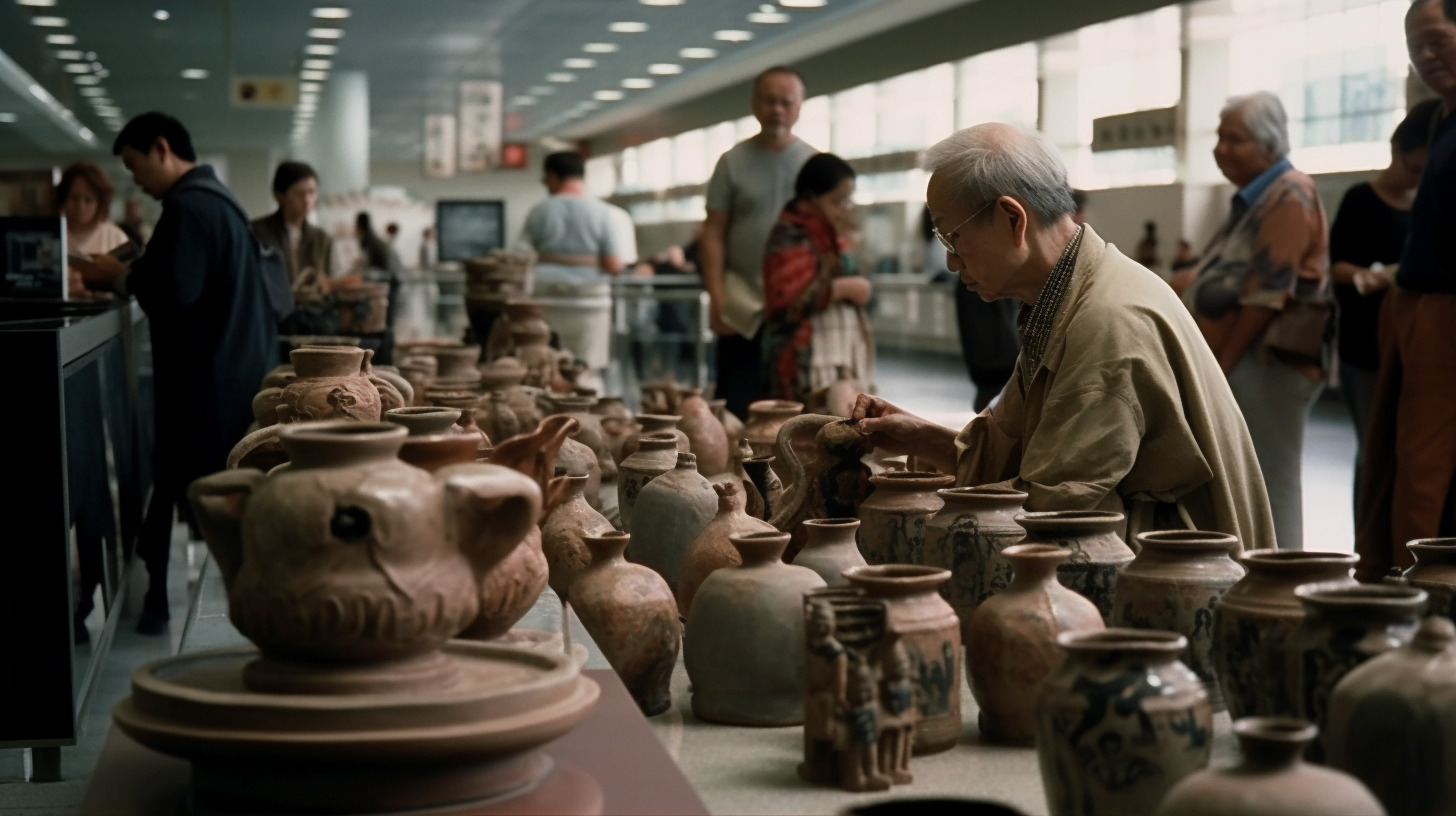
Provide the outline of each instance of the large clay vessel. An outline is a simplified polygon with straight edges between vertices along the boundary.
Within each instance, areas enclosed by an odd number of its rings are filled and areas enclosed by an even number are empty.
[[[1426,607],[1427,596],[1423,589],[1391,584],[1305,584],[1294,590],[1306,614],[1288,641],[1285,679],[1293,714],[1324,728],[1330,696],[1341,679],[1363,662],[1408,643],[1414,635]],[[1323,739],[1316,739],[1306,754],[1313,761],[1324,761]]]
[[[638,427],[623,440],[620,450],[619,464],[638,450],[640,440],[644,437],[661,433],[672,433],[677,440],[677,449],[681,452],[691,452],[689,438],[677,427],[681,417],[677,415],[649,414],[637,414],[636,421]]]
[[[701,389],[685,389],[679,408],[681,419],[677,425],[688,437],[691,451],[697,458],[699,472],[706,477],[712,477],[729,471],[729,447],[726,429],[714,415],[707,401],[703,398]]]
[[[1035,738],[1037,691],[1042,681],[1063,658],[1056,639],[1062,632],[1104,629],[1104,622],[1095,606],[1088,599],[1059,585],[1055,569],[1070,557],[1069,552],[1053,545],[1011,545],[998,555],[1009,562],[1014,576],[1007,586],[981,604],[964,627],[967,672],[971,690],[980,708],[979,726],[983,736],[992,741],[1018,745],[1032,745]]]
[[[858,515],[862,523],[858,535],[861,551],[869,564],[923,564],[925,559],[926,523],[944,504],[937,491],[954,485],[954,476],[922,471],[883,472],[870,478],[874,490],[859,506]]]
[[[628,560],[656,570],[672,588],[679,585],[681,566],[689,546],[702,532],[715,515],[719,505],[718,497],[710,483],[697,471],[695,456],[690,453],[678,453],[675,468],[660,475],[644,486],[637,497],[633,510],[632,540],[627,551]]]
[[[673,594],[661,577],[650,569],[627,562],[623,556],[630,535],[616,531],[583,537],[583,543],[593,559],[570,587],[568,601],[645,716],[660,714],[671,706],[670,682],[679,654],[682,630]]]
[[[1306,745],[1314,740],[1318,729],[1306,720],[1278,717],[1255,717],[1238,720],[1232,725],[1242,753],[1242,761],[1233,767],[1200,771],[1187,776],[1170,791],[1156,813],[1160,816],[1248,816],[1255,813],[1270,816],[1384,816],[1385,810],[1363,783],[1347,774],[1300,761]]]
[[[1026,530],[1025,543],[1055,544],[1071,551],[1073,556],[1058,568],[1059,579],[1063,585],[1093,601],[1106,621],[1112,618],[1118,570],[1133,560],[1134,554],[1118,535],[1125,518],[1121,513],[1106,511],[1047,511],[1020,513],[1014,519]]]
[[[1008,587],[1012,578],[1011,564],[1000,555],[1006,547],[1021,541],[1026,532],[1014,519],[1028,496],[1025,492],[998,486],[945,488],[937,491],[944,505],[926,522],[924,564],[949,570],[952,575],[942,592],[964,623],[968,623],[979,605],[992,595]]]
[[[1186,647],[1186,638],[1175,633],[1150,630],[1108,629],[1101,631],[1066,632],[1057,637],[1066,659],[1045,678],[1038,695],[1036,745],[1048,810],[1054,816],[1152,813],[1175,783],[1208,765],[1213,738],[1213,713],[1200,681],[1177,657]]]
[[[766,532],[731,538],[741,557],[741,566],[716,570],[703,583],[696,596],[684,630],[684,663],[692,688],[692,713],[704,720],[735,725],[780,726],[802,723],[805,692],[805,628],[802,608],[804,593],[824,586],[823,580],[811,570],[781,562],[789,537],[786,533]]]
[[[609,521],[588,503],[583,491],[589,481],[586,475],[572,475],[565,478],[566,490],[564,498],[546,517],[541,526],[542,547],[549,569],[549,584],[559,597],[566,598],[571,585],[591,561],[592,556],[585,542],[586,537],[603,535],[614,530]]]
[[[464,390],[473,390],[479,387],[481,380],[481,374],[477,367],[481,352],[480,346],[458,344],[449,346],[433,346],[428,350],[437,358],[437,372],[432,387]]]
[[[670,433],[660,432],[640,439],[640,447],[620,463],[618,471],[617,489],[618,493],[618,509],[623,529],[632,532],[632,514],[640,493],[647,484],[657,477],[675,468],[679,451],[676,436]]]
[[[1424,620],[1410,643],[1373,658],[1350,671],[1336,686],[1329,701],[1324,739],[1327,764],[1356,776],[1368,786],[1391,816],[1451,816],[1456,813],[1456,778],[1450,771],[1456,764],[1456,628],[1449,619],[1433,615]]]
[[[844,574],[852,586],[862,589],[869,598],[882,600],[886,605],[886,627],[899,635],[909,654],[916,683],[920,719],[916,727],[914,753],[918,755],[940,752],[954,747],[961,734],[961,641],[960,622],[952,609],[939,594],[939,589],[950,576],[946,570],[917,565],[889,564],[850,568]]]
[[[1403,576],[1410,585],[1426,590],[1429,596],[1428,608],[1431,613],[1451,617],[1456,613],[1456,569],[1456,538],[1427,538],[1411,540],[1406,545],[1414,561],[1413,565],[1404,572]]]
[[[780,429],[792,418],[803,413],[804,407],[802,403],[784,400],[761,400],[749,404],[749,415],[745,422],[744,437],[753,449],[755,456],[766,456],[779,454],[777,472],[786,483],[791,483],[791,476],[787,471],[788,464],[776,448]]]
[[[773,510],[770,522],[779,530],[791,533],[793,537],[788,552],[791,560],[804,545],[802,522],[817,518],[857,517],[860,505],[871,493],[870,470],[860,459],[873,449],[872,443],[852,423],[825,415],[803,415],[790,418],[780,430],[775,465],[787,462],[787,486]]]
[[[854,518],[833,518],[829,519],[813,519],[802,522],[805,533],[805,545],[793,560],[793,564],[810,568],[820,575],[829,587],[848,586],[850,582],[844,576],[845,571],[854,567],[865,566],[866,562],[858,547],[857,532],[861,522]]]
[[[741,562],[737,550],[730,542],[731,537],[756,532],[773,532],[775,528],[766,522],[747,515],[745,497],[738,483],[731,482],[711,484],[717,496],[717,513],[688,546],[680,565],[677,589],[677,604],[684,619],[689,613],[692,600],[701,584],[712,572],[725,567],[738,566]]]
[[[1213,652],[1216,675],[1231,717],[1236,720],[1248,716],[1288,716],[1293,710],[1284,687],[1284,646],[1305,614],[1294,592],[1296,587],[1305,583],[1341,580],[1353,584],[1351,573],[1358,559],[1354,554],[1271,550],[1247,550],[1240,560],[1248,573],[1224,594],[1215,607]]]
[[[1237,537],[1228,534],[1188,530],[1171,530],[1141,533],[1136,539],[1142,548],[1134,559],[1117,577],[1116,604],[1112,622],[1115,626],[1176,631],[1189,639],[1189,649],[1183,660],[1204,684],[1215,711],[1223,711],[1224,705],[1217,681],[1213,652],[1214,644],[1213,622],[1216,605],[1225,592],[1244,576],[1245,570],[1230,558],[1240,549]]]
[[[554,396],[551,400],[555,414],[570,416],[577,420],[580,426],[578,431],[572,438],[590,448],[596,457],[602,481],[612,482],[617,478],[617,464],[613,459],[603,431],[601,416],[591,411],[596,402],[596,397],[584,396]]]

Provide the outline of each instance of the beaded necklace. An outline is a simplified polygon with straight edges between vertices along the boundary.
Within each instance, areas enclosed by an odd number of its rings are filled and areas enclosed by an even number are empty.
[[[1022,388],[1030,385],[1031,378],[1042,360],[1055,318],[1060,308],[1070,282],[1084,231],[1084,225],[1080,225],[1054,266],[1037,299],[1029,310],[1023,308],[1018,324],[1022,342],[1022,350],[1019,360]]]

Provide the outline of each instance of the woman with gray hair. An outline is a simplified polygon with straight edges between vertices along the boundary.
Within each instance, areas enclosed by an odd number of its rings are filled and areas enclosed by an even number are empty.
[[[1274,514],[1278,548],[1302,549],[1303,518],[1302,513],[1301,459],[1306,417],[1323,384],[1333,339],[1333,315],[1329,279],[1328,234],[1324,211],[1312,179],[1290,164],[1286,113],[1277,95],[1262,91],[1231,98],[1221,112],[1214,158],[1225,177],[1238,188],[1228,217],[1204,251],[1199,266],[1179,274],[1171,281],[1196,320],[1228,380],[1250,431]]]

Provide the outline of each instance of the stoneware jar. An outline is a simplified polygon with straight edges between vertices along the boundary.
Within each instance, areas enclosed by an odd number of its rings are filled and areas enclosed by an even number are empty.
[[[650,481],[676,467],[678,451],[677,438],[674,434],[659,432],[642,438],[640,447],[619,464],[617,485],[619,513],[622,527],[630,533],[632,513],[640,492]]]
[[[1057,637],[1066,658],[1043,680],[1038,699],[1036,746],[1048,809],[1052,816],[1152,813],[1177,781],[1208,765],[1213,738],[1213,713],[1200,681],[1177,657],[1186,647],[1186,639],[1178,633],[1114,628],[1101,631],[1067,632]]]
[[[918,755],[940,752],[954,747],[961,734],[961,642],[960,623],[954,611],[938,592],[950,575],[946,570],[917,565],[889,564],[849,568],[845,574],[851,585],[863,590],[867,597],[885,601],[887,628],[899,635],[909,654],[917,687],[917,703],[920,715],[915,734],[914,753]]]
[[[591,561],[591,553],[584,542],[587,537],[603,535],[613,530],[611,523],[587,502],[583,491],[589,481],[586,475],[566,476],[566,494],[563,500],[549,513],[541,524],[542,546],[549,569],[549,584],[559,597],[566,598],[571,585]]]
[[[980,708],[979,730],[989,741],[1030,746],[1035,738],[1037,692],[1041,682],[1063,658],[1056,639],[1062,632],[1104,629],[1104,621],[1092,602],[1059,584],[1055,569],[1071,555],[1057,546],[1032,544],[1010,546],[1000,553],[1011,565],[1013,577],[1008,586],[986,600],[964,625],[967,672],[971,690]]]
[[[688,546],[680,564],[677,592],[678,608],[685,619],[697,590],[708,575],[720,568],[736,566],[740,563],[738,552],[729,541],[731,537],[756,532],[773,532],[774,528],[766,522],[747,515],[744,492],[736,481],[711,483],[712,488],[717,495],[717,513]]]
[[[1213,653],[1213,622],[1215,607],[1226,591],[1244,576],[1245,570],[1231,558],[1240,545],[1236,536],[1221,533],[1187,530],[1168,530],[1142,533],[1136,537],[1141,549],[1133,561],[1122,569],[1117,579],[1116,604],[1112,622],[1115,626],[1176,631],[1189,639],[1189,649],[1183,660],[1204,683],[1215,711],[1223,711],[1222,695],[1218,688]]]
[[[806,546],[795,556],[792,563],[812,569],[823,578],[828,586],[847,586],[849,582],[842,574],[849,569],[867,564],[859,550],[856,535],[861,522],[854,518],[832,518],[828,519],[813,519],[803,522]]]
[[[883,472],[870,478],[874,490],[859,506],[858,516],[862,522],[858,535],[861,550],[869,564],[923,564],[928,521],[942,507],[943,502],[937,491],[955,484],[953,476],[921,471]]]
[[[681,452],[691,452],[689,439],[677,426],[682,417],[675,415],[653,414],[638,414],[636,418],[637,427],[623,440],[620,450],[619,464],[638,450],[641,438],[666,432],[672,434],[677,441],[677,450]]]
[[[740,555],[742,565],[713,572],[700,587],[685,625],[683,661],[691,684],[693,714],[704,720],[736,725],[780,726],[802,723],[805,692],[805,627],[802,609],[804,593],[826,586],[814,571],[781,562],[789,537],[787,533],[765,532],[731,538]]]
[[[1354,583],[1351,573],[1358,558],[1352,554],[1268,549],[1245,552],[1240,561],[1248,573],[1224,594],[1215,607],[1213,652],[1216,674],[1229,715],[1235,720],[1248,716],[1288,716],[1293,710],[1284,687],[1284,645],[1305,614],[1293,590],[1303,583],[1337,581]]]
[[[1361,663],[1410,642],[1425,610],[1427,596],[1423,589],[1391,584],[1305,584],[1294,591],[1304,608],[1306,616],[1288,639],[1285,678],[1293,714],[1324,728],[1330,695],[1341,679]],[[1308,751],[1309,760],[1324,761],[1323,739],[1316,739]]]
[[[718,512],[718,497],[711,484],[697,471],[695,456],[690,453],[678,453],[676,467],[654,479],[641,489],[634,507],[633,537],[627,551],[627,559],[656,570],[672,588],[678,587],[682,561],[690,543],[696,539]]]
[[[1361,781],[1338,771],[1305,763],[1300,759],[1306,746],[1315,739],[1317,728],[1306,720],[1278,717],[1252,717],[1233,722],[1243,760],[1234,767],[1204,770],[1189,775],[1172,788],[1156,813],[1160,816],[1248,816],[1255,813],[1270,816],[1384,816],[1385,810]]]
[[[1456,779],[1450,771],[1456,764],[1456,629],[1447,617],[1427,616],[1409,644],[1382,654],[1351,670],[1336,686],[1330,698],[1324,739],[1327,764],[1355,775],[1367,785],[1392,816],[1451,816],[1456,813]]]
[[[714,415],[707,401],[703,398],[701,389],[686,389],[678,409],[682,417],[677,426],[688,436],[691,451],[697,458],[699,472],[707,478],[729,471],[729,450],[727,433],[723,425]]]
[[[1411,540],[1406,545],[1415,563],[1404,572],[1403,576],[1410,585],[1427,591],[1429,598],[1429,609],[1431,613],[1451,617],[1456,611],[1456,562],[1456,538],[1428,538]]]
[[[623,556],[630,535],[614,531],[582,538],[592,560],[571,585],[567,598],[585,627],[646,717],[665,712],[671,706],[670,682],[680,649],[681,626],[672,592],[658,574],[649,569],[627,562]]]
[[[1012,567],[1000,554],[1007,546],[1020,542],[1026,532],[1014,519],[1027,498],[1026,492],[998,486],[945,488],[937,491],[944,505],[926,522],[924,564],[948,569],[952,575],[942,592],[965,624],[969,621],[981,602],[1011,585]]]
[[[1049,511],[1045,512],[1023,512],[1014,518],[1026,531],[1025,543],[1055,544],[1071,551],[1072,557],[1058,568],[1058,577],[1062,584],[1093,601],[1106,621],[1112,619],[1118,571],[1133,560],[1134,554],[1118,535],[1124,524],[1124,514],[1108,511]]]

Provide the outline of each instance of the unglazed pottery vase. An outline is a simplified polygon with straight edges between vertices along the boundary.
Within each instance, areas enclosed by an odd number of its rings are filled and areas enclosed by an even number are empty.
[[[586,537],[603,535],[614,530],[610,522],[587,502],[583,491],[588,482],[588,477],[583,475],[566,476],[566,496],[546,517],[541,526],[542,546],[549,570],[548,584],[559,597],[566,598],[571,585],[591,561],[591,553],[585,543]]]
[[[1062,584],[1093,601],[1105,620],[1112,620],[1118,570],[1133,561],[1134,553],[1118,535],[1124,524],[1124,514],[1108,511],[1049,511],[1045,512],[1022,512],[1015,517],[1016,522],[1026,530],[1025,543],[1055,544],[1071,551],[1073,556],[1058,568],[1058,577]]]
[[[777,449],[779,431],[790,419],[803,413],[804,407],[802,403],[784,400],[761,400],[749,404],[749,415],[745,421],[744,436],[752,448],[755,456],[778,455],[777,466],[780,477],[787,483],[791,483],[791,476],[786,469],[788,464]]]
[[[636,418],[637,428],[628,434],[621,446],[619,464],[638,450],[641,438],[666,432],[673,434],[677,441],[677,450],[681,452],[691,452],[688,437],[677,427],[681,417],[677,415],[649,414],[638,414]]]
[[[774,528],[766,522],[746,515],[744,494],[735,481],[712,483],[712,488],[717,495],[717,513],[689,545],[681,561],[677,591],[678,608],[684,619],[688,615],[693,598],[701,584],[712,572],[725,567],[737,566],[741,563],[737,549],[731,544],[730,537],[756,532],[773,532]]]
[[[706,477],[712,477],[729,471],[729,447],[726,429],[713,413],[707,401],[703,398],[701,389],[694,388],[685,390],[679,408],[681,417],[678,426],[689,439],[690,450],[697,458],[699,472]]]
[[[449,346],[432,346],[429,350],[437,359],[437,371],[433,386],[466,390],[478,389],[481,381],[481,374],[477,367],[482,349],[477,345],[456,344]]]
[[[833,518],[829,519],[813,519],[802,522],[805,533],[805,545],[791,563],[812,569],[821,576],[829,587],[848,586],[850,582],[844,576],[845,571],[854,567],[865,566],[866,562],[858,547],[857,532],[861,522],[854,518]]]
[[[1229,715],[1236,720],[1248,716],[1289,716],[1293,709],[1285,688],[1285,645],[1305,614],[1293,591],[1304,583],[1339,581],[1354,584],[1351,573],[1358,559],[1354,554],[1264,549],[1246,551],[1239,560],[1248,573],[1224,594],[1215,607],[1213,652],[1216,674]]]
[[[927,522],[944,504],[937,492],[954,484],[954,477],[932,472],[900,471],[881,473],[870,478],[874,490],[858,507],[858,516],[862,522],[858,535],[861,551],[869,564],[923,564]]]
[[[411,384],[413,396],[412,405],[423,405],[425,390],[432,384],[437,372],[438,361],[431,354],[407,354],[400,351],[397,346],[396,360],[402,377]]]
[[[726,399],[709,399],[709,405],[714,415],[723,426],[726,434],[730,451],[736,449],[744,439],[745,427],[743,420],[726,408]]]
[[[1186,647],[1186,638],[1175,633],[1150,630],[1108,629],[1101,631],[1066,632],[1057,637],[1066,659],[1044,679],[1038,696],[1036,744],[1048,809],[1052,816],[1152,813],[1175,783],[1208,765],[1213,737],[1213,713],[1200,680],[1177,659]]]
[[[886,626],[900,637],[908,652],[917,688],[917,704],[921,718],[916,728],[914,752],[918,755],[940,752],[954,747],[961,734],[961,640],[960,623],[953,610],[939,594],[939,588],[950,576],[945,570],[917,565],[890,564],[855,567],[844,572],[852,587],[862,589],[868,598],[882,600],[886,607]]]
[[[1406,545],[1415,563],[1402,574],[1410,585],[1427,591],[1429,598],[1428,608],[1431,613],[1451,617],[1456,613],[1456,557],[1456,538],[1428,538],[1411,540]]]
[[[521,385],[527,373],[524,364],[512,357],[504,356],[477,366],[481,374],[481,378],[479,387],[486,392],[505,389]]]
[[[793,538],[787,551],[791,561],[805,543],[802,522],[811,519],[857,517],[859,506],[871,493],[870,470],[861,460],[874,446],[851,422],[824,415],[802,415],[790,418],[780,430],[774,466],[787,462],[788,479],[786,488],[774,507],[770,522],[779,530],[792,533]]]
[[[1138,534],[1139,553],[1118,575],[1113,626],[1175,631],[1189,639],[1189,649],[1183,660],[1204,684],[1215,711],[1223,711],[1224,705],[1217,681],[1213,652],[1215,607],[1226,591],[1242,578],[1246,571],[1230,558],[1240,548],[1237,537],[1221,533],[1186,530],[1169,530]]]
[[[384,420],[405,427],[410,437],[444,434],[452,432],[462,412],[460,409],[434,406],[402,407],[385,411]]]
[[[623,556],[630,535],[615,531],[586,536],[581,540],[593,559],[570,586],[568,601],[645,716],[663,713],[671,706],[670,682],[679,654],[682,630],[672,592],[659,575],[652,570],[626,561]]]
[[[800,724],[804,719],[805,675],[803,598],[806,592],[825,586],[823,580],[811,570],[783,563],[782,556],[790,538],[786,533],[753,533],[731,539],[742,559],[740,566],[717,570],[704,581],[694,599],[684,632],[684,664],[691,684],[693,713],[702,720],[737,725],[779,726]]]
[[[1373,658],[1350,671],[1336,686],[1330,698],[1324,739],[1327,764],[1356,776],[1368,786],[1391,816],[1451,816],[1456,813],[1456,780],[1450,772],[1456,760],[1456,629],[1448,618],[1427,616],[1410,643]]]
[[[1289,638],[1285,677],[1294,715],[1325,727],[1330,696],[1341,679],[1363,662],[1408,643],[1414,635],[1428,600],[1424,589],[1390,584],[1305,584],[1294,591],[1304,608],[1305,616]],[[1324,739],[1316,739],[1306,754],[1311,761],[1324,762]]]
[[[642,437],[640,447],[619,464],[617,485],[618,506],[622,527],[627,531],[632,531],[632,514],[641,490],[652,480],[676,467],[678,454],[677,436],[671,433],[661,432]]]
[[[1014,521],[1028,495],[1024,492],[998,486],[943,488],[937,492],[944,505],[926,521],[924,564],[949,570],[951,575],[942,592],[965,624],[970,621],[978,606],[995,593],[1009,586],[1012,579],[1011,564],[1000,555],[1006,547],[1022,541],[1026,531]]]
[[[964,627],[967,672],[971,690],[980,708],[979,726],[983,736],[992,741],[1018,745],[1032,745],[1035,739],[1037,694],[1041,681],[1063,660],[1057,637],[1063,632],[1101,630],[1105,625],[1096,607],[1086,598],[1061,586],[1056,577],[1057,567],[1071,556],[1058,546],[1033,544],[1009,546],[999,554],[1011,565],[1013,577],[1007,586],[981,604]]]
[[[627,556],[630,561],[647,566],[658,572],[671,587],[678,587],[681,566],[689,546],[701,533],[718,512],[719,500],[712,486],[696,469],[696,457],[690,453],[678,453],[675,468],[664,473],[645,485],[637,497],[633,510],[632,540],[628,547]]]
[[[1306,720],[1278,717],[1254,717],[1237,720],[1232,726],[1240,746],[1243,761],[1230,768],[1200,770],[1184,778],[1168,794],[1156,813],[1160,816],[1248,816],[1255,813],[1271,816],[1383,816],[1386,812],[1364,784],[1350,775],[1300,761],[1306,745],[1314,740],[1318,729]]]
[[[611,482],[617,478],[617,464],[613,459],[603,431],[601,416],[592,411],[597,401],[595,397],[583,396],[555,396],[551,398],[554,413],[569,416],[579,421],[580,428],[572,438],[588,447],[596,458],[601,481]]]
[[[602,511],[601,488],[603,479],[596,454],[586,445],[573,438],[568,438],[562,442],[555,466],[566,475],[580,475],[588,478],[582,490],[587,504],[598,511]]]
[[[474,462],[479,459],[478,435],[463,432],[455,423],[461,413],[458,409],[434,407],[411,407],[396,409],[386,412],[386,419],[391,423],[404,426],[409,433],[399,451],[400,460],[431,472],[450,465]]]

